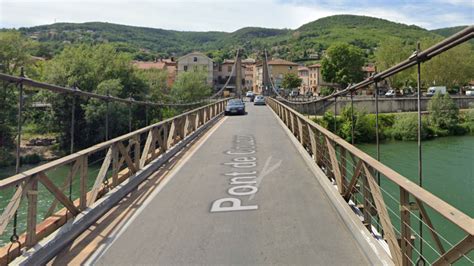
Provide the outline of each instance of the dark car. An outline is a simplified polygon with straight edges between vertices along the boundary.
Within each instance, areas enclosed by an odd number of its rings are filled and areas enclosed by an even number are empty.
[[[226,108],[225,109],[225,115],[236,114],[245,114],[245,106],[244,102],[240,99],[231,99],[227,104]]]

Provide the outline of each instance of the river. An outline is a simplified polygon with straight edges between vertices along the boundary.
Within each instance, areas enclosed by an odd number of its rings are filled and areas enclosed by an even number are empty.
[[[422,142],[423,172],[423,187],[435,195],[471,217],[474,217],[474,136],[456,136],[454,137],[444,137]],[[417,142],[403,141],[388,141],[380,145],[381,160],[383,163],[418,184],[418,151]],[[430,215],[435,228],[441,232],[451,244],[457,243],[465,234],[452,224],[429,208]],[[382,177],[381,186],[395,198],[399,200],[399,191],[397,187]],[[358,148],[375,157],[376,153],[376,144],[360,144]],[[389,207],[398,212],[398,205],[392,198],[383,195]],[[434,254],[428,244],[434,245],[432,241],[428,241],[424,246],[425,256],[432,258]],[[395,225],[400,223],[393,213],[389,213]],[[412,226],[418,227],[418,219],[412,218]],[[460,265],[472,265],[467,260],[463,260]],[[430,239],[429,232],[424,230],[424,236]],[[442,240],[444,247],[449,248],[450,244]],[[474,255],[471,251],[470,259],[474,260]]]

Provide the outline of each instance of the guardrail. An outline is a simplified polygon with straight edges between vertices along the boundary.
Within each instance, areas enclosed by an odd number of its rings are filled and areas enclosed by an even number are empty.
[[[8,226],[12,226],[13,232],[12,243],[0,249],[0,265],[6,264],[19,255],[23,251],[28,249],[60,227],[70,218],[76,216],[91,205],[99,198],[110,190],[133,176],[152,161],[165,153],[183,140],[189,135],[195,132],[212,119],[223,114],[227,98],[129,133],[69,155],[15,175],[0,181],[0,195],[6,199],[8,193],[12,195],[0,218],[0,235],[4,234]],[[23,221],[17,221],[15,213],[22,214],[18,216],[18,220],[25,215],[23,223],[26,227],[24,233],[18,237],[17,226]],[[39,219],[38,204],[46,204],[50,206],[43,219]],[[61,169],[66,173],[60,178],[50,178],[49,173]],[[91,164],[99,165],[97,174],[88,172],[91,168]],[[73,199],[72,189],[78,194],[77,198]],[[59,204],[65,207],[56,212]],[[89,182],[89,177],[93,177],[94,182]],[[26,204],[22,201],[26,197]],[[13,226],[11,222],[13,217]]]
[[[272,98],[267,98],[267,103],[287,126],[307,151],[313,157],[315,162],[335,184],[339,193],[363,218],[363,223],[373,236],[386,241],[393,262],[397,265],[409,265],[418,263],[413,259],[414,255],[418,256],[426,263],[437,265],[448,265],[460,260],[470,265],[473,263],[473,257],[468,255],[474,248],[474,220],[470,217],[370,156],[326,129],[279,101]],[[454,238],[436,229],[431,218],[436,215],[441,219],[448,221],[456,227],[458,237]],[[431,238],[422,237],[419,230],[411,226],[413,221],[421,221],[423,225],[421,231],[427,231]],[[430,250],[424,252],[414,243],[416,238],[421,239]],[[385,186],[380,186],[380,179],[383,179]]]

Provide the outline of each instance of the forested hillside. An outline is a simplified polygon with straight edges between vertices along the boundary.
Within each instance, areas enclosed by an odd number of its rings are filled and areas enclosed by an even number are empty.
[[[178,31],[121,25],[101,22],[76,23],[61,23],[18,29],[24,34],[41,42],[37,52],[37,56],[51,57],[58,53],[67,45],[77,43],[113,43],[119,50],[132,53],[136,59],[149,60],[159,57],[179,56],[194,50],[203,51],[218,61],[232,56],[234,50],[237,46],[245,48],[245,53],[253,55],[265,48],[270,49],[272,54],[286,59],[298,61],[308,59],[317,59],[321,52],[334,42],[344,42],[353,44],[366,50],[369,57],[375,48],[383,39],[397,37],[404,40],[408,44],[413,44],[420,39],[441,37],[456,31],[455,28],[437,30],[431,32],[418,26],[401,24],[378,18],[350,15],[337,15],[320,19],[302,26],[294,30],[251,27],[243,28],[231,33],[221,32],[198,32]]]

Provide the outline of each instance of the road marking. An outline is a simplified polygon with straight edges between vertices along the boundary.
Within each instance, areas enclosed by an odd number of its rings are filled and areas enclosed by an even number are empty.
[[[108,238],[104,240],[104,244],[98,247],[88,260],[83,264],[88,265],[94,265],[106,252],[113,244],[126,230],[141,213],[151,202],[159,193],[166,185],[172,178],[174,178],[179,171],[186,163],[203,145],[222,124],[226,121],[228,117],[224,117],[219,121],[203,136],[191,147],[192,150],[187,151],[187,155],[184,156],[168,174],[168,175],[148,197],[139,208],[135,211],[134,215],[127,220],[123,225],[121,224],[117,226],[117,230],[111,234]]]
[[[272,172],[279,168],[282,162],[282,160],[279,161],[274,165],[270,167],[269,166],[272,159],[272,156],[270,156],[266,161],[265,165],[264,166],[260,175],[258,176],[256,181],[257,181],[256,187],[259,188],[260,185],[263,180],[264,177],[268,175]],[[255,194],[253,194],[249,196],[249,201],[250,201],[254,198]]]

